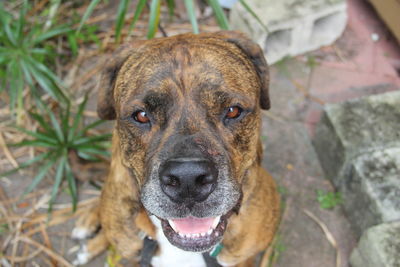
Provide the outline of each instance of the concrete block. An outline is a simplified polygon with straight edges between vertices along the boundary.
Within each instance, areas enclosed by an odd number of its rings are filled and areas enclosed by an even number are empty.
[[[386,222],[390,222],[400,220],[400,146],[396,148],[386,148],[363,154],[352,161],[349,174],[346,178],[340,189],[344,202],[344,208],[347,215],[357,236],[359,236],[367,229],[372,226]]]
[[[344,201],[344,208],[355,232],[359,236],[369,227],[386,222],[400,220],[400,90],[379,95],[375,95],[345,102],[326,106],[322,119],[317,125],[313,144],[326,175],[343,195]]]
[[[367,230],[362,236],[356,248],[354,249],[350,258],[350,263],[352,267],[400,267],[400,222],[396,222],[392,223],[389,223],[378,225]]]
[[[346,175],[350,170],[350,162],[357,156],[370,153],[376,149],[383,148],[400,147],[400,91],[395,91],[377,95],[374,95],[337,104],[333,104],[325,106],[324,112],[320,121],[316,127],[313,143],[321,164],[327,177],[337,186],[341,184]]]
[[[268,28],[268,33],[257,21],[240,3],[236,3],[231,10],[230,17],[230,23],[232,28],[248,33],[252,38],[256,42],[263,48],[268,62],[272,64],[287,56],[293,56],[317,49],[322,46],[331,44],[341,35],[346,25],[347,17],[345,0],[247,0],[246,2]]]

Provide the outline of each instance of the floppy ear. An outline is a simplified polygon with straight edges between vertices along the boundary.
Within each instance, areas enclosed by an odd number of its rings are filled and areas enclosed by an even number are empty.
[[[116,118],[115,103],[114,94],[114,90],[116,79],[121,68],[123,64],[127,59],[140,42],[141,41],[126,45],[125,45],[116,50],[113,54],[111,60],[106,65],[101,75],[100,81],[98,85],[98,93],[97,110],[98,116],[102,119],[109,120],[113,120]]]
[[[234,44],[244,52],[248,57],[254,66],[260,81],[261,86],[260,99],[260,107],[267,110],[270,109],[269,86],[269,75],[268,66],[266,61],[262,50],[259,45],[255,43],[243,33],[236,31],[221,31],[216,34],[226,41]]]

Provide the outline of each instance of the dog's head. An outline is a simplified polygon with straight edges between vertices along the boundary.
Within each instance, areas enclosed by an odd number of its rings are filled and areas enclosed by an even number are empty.
[[[242,185],[245,181],[249,168],[259,163],[261,152],[259,137],[260,125],[260,108],[269,109],[268,86],[268,68],[260,48],[239,32],[225,31],[212,34],[187,34],[166,38],[135,42],[120,49],[106,67],[100,83],[98,109],[99,116],[104,119],[116,119],[116,132],[119,136],[122,162],[138,185],[142,204],[148,212],[161,220],[164,233],[170,242],[181,249],[192,251],[207,251],[220,241],[226,228],[228,217],[240,207]]]

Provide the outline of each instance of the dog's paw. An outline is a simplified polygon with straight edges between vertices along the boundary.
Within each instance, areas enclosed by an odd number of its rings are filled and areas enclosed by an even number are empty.
[[[91,256],[87,248],[87,245],[84,244],[83,246],[82,244],[76,255],[76,257],[74,261],[71,263],[75,266],[83,265],[89,262],[92,257]]]
[[[74,229],[73,234],[75,239],[80,239],[80,248],[76,254],[76,257],[72,264],[76,266],[87,264],[91,260],[106,250],[109,244],[102,230],[94,232],[84,231],[88,229],[83,229],[76,228],[77,230]],[[90,238],[83,238],[86,236],[93,236]]]
[[[94,229],[85,228],[87,227],[75,226],[77,227],[74,227],[71,233],[71,238],[75,240],[84,240],[92,237],[95,235],[96,229],[92,228]]]

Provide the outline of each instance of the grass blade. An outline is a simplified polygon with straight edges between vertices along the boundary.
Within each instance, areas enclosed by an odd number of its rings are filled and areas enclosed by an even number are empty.
[[[66,162],[65,171],[66,169],[66,177],[68,184],[69,189],[71,194],[73,207],[73,212],[77,211],[76,210],[77,204],[77,189],[75,179],[73,175],[70,167],[68,162]]]
[[[224,12],[218,1],[219,0],[207,0],[207,1],[212,8],[216,17],[217,22],[221,29],[228,30],[229,30],[229,24],[226,17]]]
[[[199,31],[196,15],[195,13],[195,9],[194,5],[193,0],[184,0],[184,4],[185,4],[188,15],[189,18],[193,29],[193,32],[198,35]]]
[[[0,172],[0,177],[3,177],[14,173],[22,169],[30,166],[35,163],[39,161],[45,160],[49,157],[52,152],[48,152],[46,153],[42,153],[27,161],[19,165],[19,167],[17,168],[12,169],[12,170],[1,173]]]
[[[58,146],[55,144],[40,140],[23,140],[23,141],[13,144],[10,145],[13,147],[20,147],[27,146],[36,147],[40,147],[53,148]]]
[[[170,19],[172,20],[172,19],[174,15],[175,5],[175,1],[173,0],[166,0],[167,2],[167,3],[169,14]]]
[[[41,141],[47,142],[47,143],[56,145],[57,143],[57,141],[53,138],[49,136],[39,132],[35,132],[27,130],[21,127],[16,126],[15,128],[19,130],[19,131],[36,138],[40,140]]]
[[[70,48],[72,52],[73,56],[77,56],[78,54],[79,47],[78,45],[77,38],[75,33],[70,32],[70,33],[67,34],[67,38]]]
[[[150,9],[149,24],[148,28],[147,39],[151,39],[154,37],[157,30],[159,21],[160,13],[161,0],[152,0],[151,3]]]
[[[54,184],[52,189],[51,196],[50,201],[49,199],[48,213],[51,213],[53,204],[59,188],[63,177],[63,175],[65,168],[67,156],[65,152],[64,154],[61,158],[56,171]]]
[[[53,158],[49,158],[49,159],[44,166],[40,169],[39,173],[35,176],[32,182],[25,190],[21,197],[22,198],[27,194],[29,194],[42,180],[45,176],[49,170],[53,165],[55,162],[57,158],[58,157],[51,157]]]
[[[129,35],[131,31],[134,27],[141,14],[146,3],[146,0],[139,0],[138,4],[137,4],[134,16],[132,21],[129,27],[128,34]]]
[[[68,33],[73,31],[72,29],[64,25],[61,26],[44,32],[38,35],[34,40],[33,44],[36,45],[42,44],[45,40],[50,39],[59,35],[67,34]]]
[[[78,126],[82,119],[82,115],[88,99],[87,95],[85,95],[85,97],[82,103],[79,105],[77,114],[76,115],[72,126],[69,130],[68,136],[67,139],[69,141],[73,140],[73,137],[77,130]]]
[[[269,32],[269,31],[267,27],[261,20],[248,4],[244,1],[246,0],[239,0],[239,1],[241,4],[246,10],[248,12],[253,16],[264,29],[268,34]]]
[[[89,5],[84,14],[81,20],[77,30],[76,33],[77,35],[80,32],[83,26],[87,20],[91,15],[93,12],[95,8],[101,0],[92,0]]]
[[[96,121],[92,123],[91,123],[83,128],[83,129],[78,132],[76,136],[81,137],[79,136],[83,136],[86,132],[87,131],[90,129],[97,127],[97,126],[102,124],[106,122],[105,120],[98,120]]]
[[[121,35],[121,31],[124,24],[125,18],[125,17],[130,0],[120,0],[120,3],[118,7],[116,23],[116,29],[115,38],[117,43],[121,42],[120,41]]]
[[[94,143],[100,141],[109,141],[111,136],[111,134],[104,134],[102,135],[86,137],[83,137],[76,140],[73,143],[74,146],[78,146],[87,143]]]
[[[35,113],[29,112],[30,116],[31,116],[46,130],[48,134],[51,134],[48,136],[54,137],[56,138],[57,136],[55,132],[48,123],[44,121],[43,117],[40,115]]]

